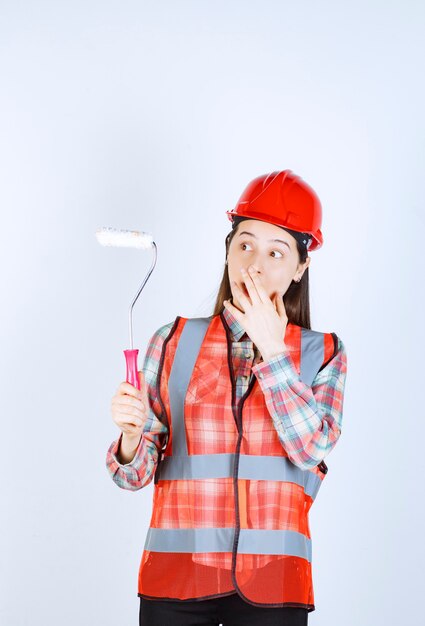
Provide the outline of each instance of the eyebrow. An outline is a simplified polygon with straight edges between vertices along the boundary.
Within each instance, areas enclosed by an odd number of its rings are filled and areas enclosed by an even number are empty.
[[[283,244],[287,246],[290,251],[291,249],[289,243],[283,240],[277,239],[270,239],[269,242],[278,242]],[[243,231],[239,233],[239,236],[241,236],[244,234],[249,235],[255,238],[257,238],[258,237],[254,234],[247,231]]]

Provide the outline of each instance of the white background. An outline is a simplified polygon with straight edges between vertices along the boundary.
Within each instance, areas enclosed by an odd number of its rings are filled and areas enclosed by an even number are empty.
[[[139,492],[122,491],[110,480],[105,467],[106,450],[119,433],[110,415],[110,400],[125,375],[124,349],[129,347],[127,309],[151,263],[150,253],[100,247],[94,233],[101,225],[152,232],[158,248],[158,262],[134,309],[135,344],[142,356],[154,330],[178,316],[211,315],[224,263],[224,240],[231,227],[225,211],[233,208],[247,183],[260,174],[290,168],[317,191],[323,206],[324,247],[310,254],[312,329],[339,334],[347,347],[348,365],[342,437],[326,461],[330,471],[310,514],[316,611],[309,614],[309,624],[317,626],[376,626],[420,622],[423,591],[424,519],[423,297],[425,8],[421,1],[173,1],[4,1],[0,2],[0,110],[1,422],[0,623],[6,626],[133,625],[138,623],[137,573],[151,511],[152,484]]]

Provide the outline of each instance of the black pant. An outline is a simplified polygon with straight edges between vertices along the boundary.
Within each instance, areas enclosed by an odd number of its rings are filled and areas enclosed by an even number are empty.
[[[217,626],[221,625],[226,626],[308,626],[308,612],[307,608],[290,607],[272,608],[255,606],[243,600],[238,594],[234,594],[218,598],[196,601],[173,601],[151,600],[140,598],[139,626]]]

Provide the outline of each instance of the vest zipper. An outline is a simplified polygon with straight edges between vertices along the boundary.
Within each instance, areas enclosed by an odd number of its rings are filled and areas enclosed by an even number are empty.
[[[238,431],[238,437],[235,452],[235,461],[233,475],[234,496],[235,508],[235,520],[236,524],[232,552],[232,566],[231,570],[232,580],[235,588],[240,595],[244,597],[237,584],[236,577],[236,568],[237,550],[240,532],[240,519],[239,500],[238,477],[238,472],[241,446],[243,433],[242,418],[242,411],[244,402],[250,393],[255,383],[256,377],[252,376],[245,394],[241,397],[239,405],[236,409],[235,405],[236,393],[236,383],[233,370],[233,366],[231,358],[232,354],[232,346],[230,332],[226,324],[222,312],[220,315],[226,334],[228,363],[232,387],[232,410]]]

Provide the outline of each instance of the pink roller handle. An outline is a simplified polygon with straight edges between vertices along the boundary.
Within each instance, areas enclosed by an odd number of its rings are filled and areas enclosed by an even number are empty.
[[[126,361],[126,370],[127,368],[126,377],[126,381],[131,384],[135,387],[140,390],[140,383],[138,375],[137,358],[139,351],[137,348],[132,350],[124,350],[124,353]]]

